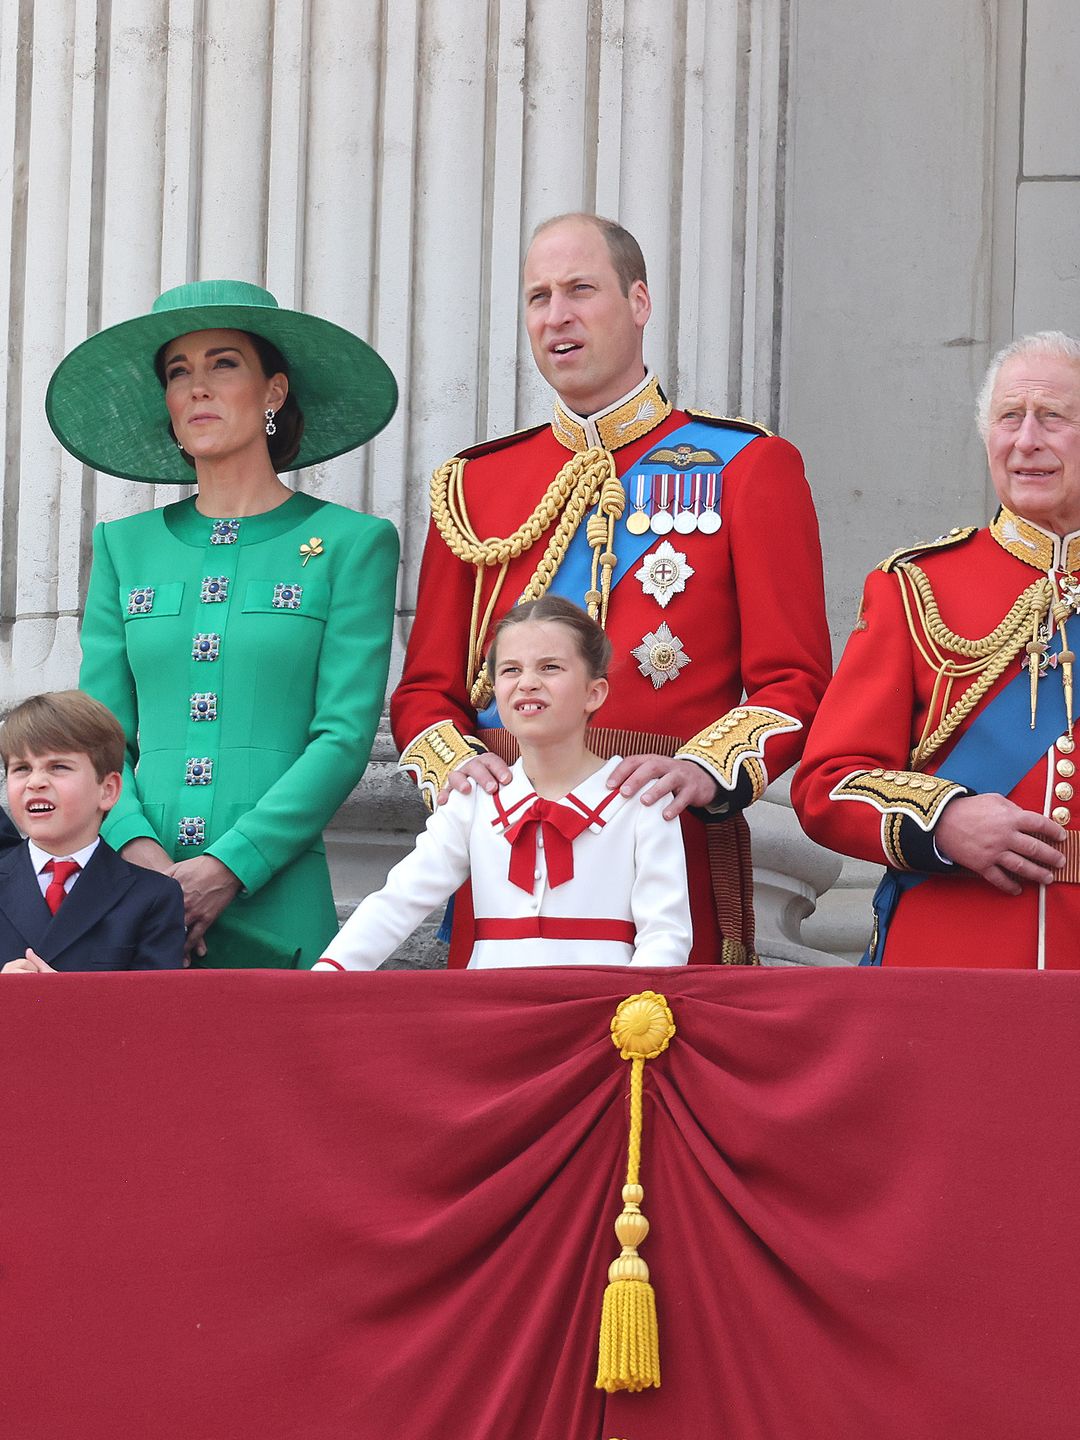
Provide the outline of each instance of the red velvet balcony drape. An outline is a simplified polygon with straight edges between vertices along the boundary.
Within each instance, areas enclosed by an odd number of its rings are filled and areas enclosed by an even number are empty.
[[[1077,1348],[1080,1287],[1080,974],[876,971],[578,970],[354,976],[247,973],[13,976],[0,983],[0,1317],[0,1436],[14,1440],[844,1440],[1075,1440],[1080,1424]],[[668,1052],[646,1067],[643,1180],[652,1233],[643,1248],[656,1286],[664,1383],[659,1391],[609,1397],[593,1389],[598,1319],[625,1161],[628,1070],[607,1034],[618,1001],[650,986],[666,994],[679,1030]]]

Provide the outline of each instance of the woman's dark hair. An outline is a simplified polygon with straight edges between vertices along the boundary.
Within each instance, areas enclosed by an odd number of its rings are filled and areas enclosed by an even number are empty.
[[[496,663],[496,650],[500,639],[509,628],[525,622],[557,622],[563,624],[572,632],[576,647],[586,666],[590,679],[606,678],[611,658],[612,645],[602,627],[577,605],[557,595],[544,595],[538,599],[520,604],[512,608],[497,625],[487,656],[488,674],[494,677]]]
[[[277,472],[287,470],[298,454],[304,430],[304,415],[290,388],[285,401],[274,417],[276,433],[266,438],[271,464]],[[252,332],[240,331],[252,343],[264,375],[268,379],[279,372],[290,378],[287,360],[273,343]],[[154,360],[154,368],[164,391],[166,384],[164,357],[171,341],[159,349]],[[183,459],[194,469],[194,460],[182,449]],[[177,438],[170,421],[167,431],[175,444]]]

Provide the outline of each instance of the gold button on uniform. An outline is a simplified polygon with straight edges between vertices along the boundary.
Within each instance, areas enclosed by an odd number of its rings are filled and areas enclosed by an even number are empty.
[[[1051,813],[1051,818],[1060,825],[1067,826],[1071,818],[1071,814],[1069,810],[1063,806],[1057,806]]]
[[[1064,754],[1072,754],[1075,748],[1075,743],[1070,733],[1060,737],[1056,743],[1057,750]]]
[[[1057,773],[1063,777],[1070,778],[1075,774],[1076,767],[1074,762],[1068,759],[1058,759],[1056,766]]]
[[[1073,786],[1067,782],[1061,781],[1056,784],[1054,790],[1055,798],[1062,801],[1068,801],[1072,800],[1074,793]]]

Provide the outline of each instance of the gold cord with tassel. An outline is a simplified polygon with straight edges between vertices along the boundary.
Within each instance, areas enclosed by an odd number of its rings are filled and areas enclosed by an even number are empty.
[[[575,454],[567,461],[527,520],[510,536],[480,540],[468,518],[464,487],[465,461],[457,457],[438,469],[431,478],[432,518],[453,555],[476,568],[466,678],[474,708],[481,711],[492,700],[493,688],[484,657],[489,628],[510,562],[529,550],[553,523],[554,528],[536,567],[517,603],[537,599],[547,591],[586,512],[595,505],[597,510],[587,521],[586,535],[593,554],[591,587],[583,599],[592,617],[606,624],[612,572],[617,562],[613,546],[615,524],[624,511],[625,496],[611,452],[595,448]],[[486,606],[480,606],[485,570],[499,566]]]
[[[1066,733],[1071,734],[1074,720],[1073,707],[1073,685],[1075,654],[1069,649],[1066,628],[1067,619],[1072,612],[1071,607],[1065,600],[1057,598],[1053,606],[1053,612],[1061,637],[1061,648],[1058,658],[1063,674],[1063,688],[1067,720]]]
[[[655,1297],[647,1264],[637,1253],[651,1228],[640,1208],[645,1193],[639,1181],[643,1124],[643,1077],[645,1061],[659,1056],[668,1046],[676,1028],[665,997],[649,990],[628,998],[619,1004],[610,1026],[613,1041],[623,1059],[631,1060],[630,1113],[626,1182],[622,1190],[623,1209],[613,1226],[622,1251],[609,1268],[601,1318],[596,1388],[612,1392],[623,1390],[634,1392],[660,1385],[659,1341]]]

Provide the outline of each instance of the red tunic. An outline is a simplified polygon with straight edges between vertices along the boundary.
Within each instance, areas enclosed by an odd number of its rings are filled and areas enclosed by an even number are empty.
[[[941,643],[941,628],[923,623],[910,581],[910,563],[873,571],[866,583],[860,618],[816,717],[791,794],[806,832],[821,843],[854,856],[926,874],[924,879],[901,897],[887,934],[881,962],[888,965],[1077,968],[1080,891],[1075,883],[1058,880],[1046,887],[1026,883],[1020,896],[1008,896],[968,871],[942,869],[930,842],[950,787],[926,777],[949,774],[948,757],[961,736],[1028,660],[1023,646],[935,755],[913,766],[912,751],[977,679],[970,656]],[[1074,556],[1028,522],[1002,512],[994,528],[953,536],[948,548],[908,553],[931,587],[944,627],[969,641],[991,634],[1024,592],[1066,560],[1073,569],[1080,558],[1080,543]],[[1073,834],[1080,830],[1079,805],[1072,803],[1075,739],[1066,734],[1006,793],[1019,807],[1057,818]],[[892,829],[914,781],[925,807],[918,827],[908,818]],[[1037,683],[1040,698],[1062,684],[1062,670],[1052,667]],[[970,667],[946,693],[941,677],[948,662]],[[1080,636],[1080,618],[1073,614],[1070,627]],[[1044,548],[1041,571],[1034,543]]]
[[[830,658],[816,517],[799,453],[783,439],[756,434],[724,468],[719,531],[665,536],[694,572],[663,608],[631,570],[612,592],[606,629],[613,645],[610,694],[596,723],[619,732],[637,732],[638,745],[620,735],[622,753],[659,748],[645,741],[670,740],[669,754],[738,705],[766,707],[792,719],[792,727],[763,741],[762,780],[773,780],[798,760],[808,724],[828,678]],[[402,679],[390,703],[394,737],[402,751],[427,728],[448,719],[466,737],[478,733],[466,677],[469,624],[474,595],[474,567],[456,558],[433,525],[428,537],[421,570],[416,613]],[[477,536],[507,536],[529,513],[572,454],[549,426],[470,453],[463,483],[469,519]],[[703,823],[689,816],[686,827],[691,896],[696,900],[694,961],[719,959],[717,921],[710,894]],[[658,690],[630,652],[665,622],[690,661]],[[494,615],[495,622],[514,604],[529,581],[549,536],[547,531],[528,552],[511,561]],[[692,416],[675,410],[648,434],[612,452],[620,475]],[[498,567],[485,573],[485,601]],[[655,536],[645,555],[660,547],[663,537]]]

